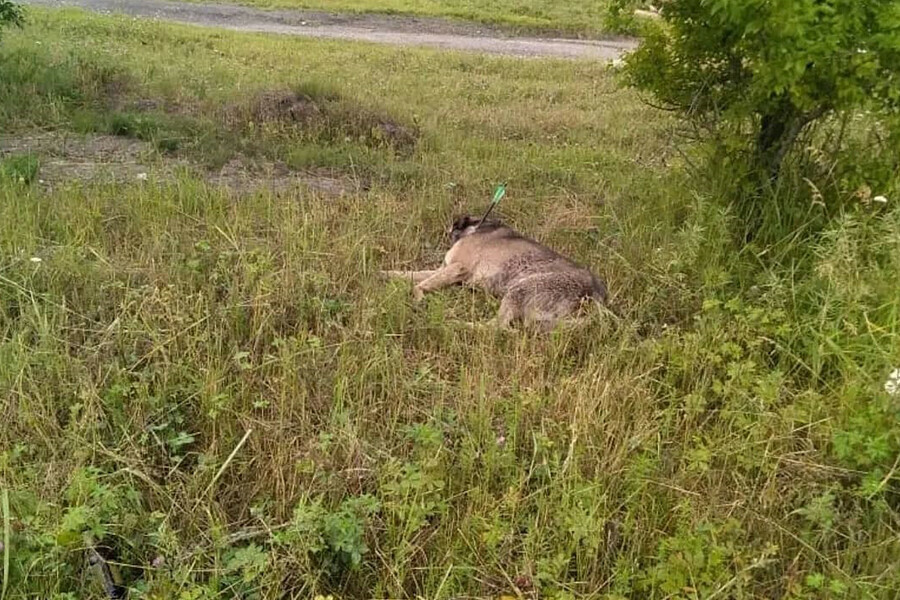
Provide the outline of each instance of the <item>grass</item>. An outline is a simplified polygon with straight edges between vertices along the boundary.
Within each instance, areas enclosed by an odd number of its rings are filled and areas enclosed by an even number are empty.
[[[39,169],[39,161],[35,155],[25,154],[13,155],[0,161],[0,180],[5,180],[25,184],[30,184],[34,182],[37,176]]]
[[[633,33],[638,29],[634,19],[626,10],[614,5],[613,0],[581,0],[577,2],[553,2],[549,0],[535,0],[525,3],[513,0],[502,0],[487,2],[480,0],[253,0],[240,0],[237,3],[269,9],[308,9],[341,13],[407,15],[453,19],[485,24],[523,33],[550,34],[584,37],[595,37],[616,33]],[[637,2],[625,2],[629,8]]]
[[[520,61],[366,45],[214,32],[133,20],[36,10],[26,31],[7,35],[0,50],[0,128],[17,137],[39,128],[144,137],[156,153],[147,183],[66,183],[48,188],[16,178],[0,179],[0,402],[6,421],[0,433],[0,484],[9,495],[9,598],[101,598],[99,586],[85,566],[84,533],[95,539],[135,598],[430,598],[515,596],[557,598],[894,598],[900,589],[897,400],[882,390],[885,377],[900,361],[900,211],[896,205],[858,205],[801,249],[788,239],[767,247],[735,248],[718,194],[728,174],[699,184],[683,176],[669,141],[667,117],[645,107],[601,65],[585,62]],[[459,322],[489,318],[497,304],[478,293],[448,289],[416,307],[405,284],[379,280],[377,269],[437,263],[445,246],[442,234],[454,213],[481,211],[498,181],[510,181],[501,210],[516,226],[593,267],[607,282],[624,318],[550,336],[470,330]],[[253,161],[337,169],[366,183],[365,190],[334,197],[308,191],[229,193],[188,172],[156,178],[171,160],[218,166],[240,154]],[[254,117],[253,103],[272,90],[290,89],[316,103],[315,119],[298,123]],[[396,147],[371,131],[388,118],[416,133],[413,147]],[[39,156],[3,162],[44,165]]]

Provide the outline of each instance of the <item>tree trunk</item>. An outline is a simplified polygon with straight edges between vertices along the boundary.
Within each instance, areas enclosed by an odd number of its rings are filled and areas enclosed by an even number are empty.
[[[806,126],[826,113],[825,107],[820,107],[813,111],[804,113],[799,110],[787,100],[783,100],[770,112],[762,115],[756,141],[755,156],[756,166],[761,177],[767,177],[767,183],[771,184],[777,181],[785,158]]]
[[[761,177],[767,177],[768,183],[774,183],[778,178],[783,161],[803,127],[807,122],[802,115],[791,106],[786,103],[782,103],[779,108],[761,117],[760,126],[756,141],[755,156],[756,165],[759,170]]]

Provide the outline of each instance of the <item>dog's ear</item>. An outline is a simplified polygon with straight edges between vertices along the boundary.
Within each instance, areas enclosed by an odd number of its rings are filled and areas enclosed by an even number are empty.
[[[464,215],[455,219],[450,229],[449,234],[451,239],[454,243],[466,234],[466,230],[478,224],[478,220],[468,215]]]
[[[474,218],[469,215],[464,215],[456,218],[453,223],[451,227],[451,232],[460,232],[471,226],[476,224],[478,222]]]

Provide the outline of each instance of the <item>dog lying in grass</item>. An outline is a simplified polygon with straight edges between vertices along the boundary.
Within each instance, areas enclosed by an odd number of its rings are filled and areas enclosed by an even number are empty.
[[[413,298],[420,302],[427,293],[453,284],[462,284],[483,289],[502,300],[494,323],[505,329],[515,322],[533,325],[544,331],[552,330],[561,321],[577,321],[577,315],[584,305],[605,306],[607,301],[607,289],[604,283],[589,271],[567,258],[496,220],[482,222],[470,216],[464,216],[455,220],[449,232],[452,244],[445,256],[443,266],[435,270],[411,271],[384,271],[384,276],[409,279],[415,284]]]

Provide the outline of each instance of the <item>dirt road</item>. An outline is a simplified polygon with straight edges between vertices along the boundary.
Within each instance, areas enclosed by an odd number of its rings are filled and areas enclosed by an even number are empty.
[[[24,0],[25,4],[54,8],[75,7],[96,12],[118,14],[248,32],[262,32],[323,38],[342,39],[411,46],[422,46],[521,57],[587,58],[613,60],[635,47],[637,42],[628,39],[592,40],[557,39],[509,36],[496,28],[432,18],[361,14],[335,14],[316,11],[270,11],[235,5],[176,2],[164,0]]]

